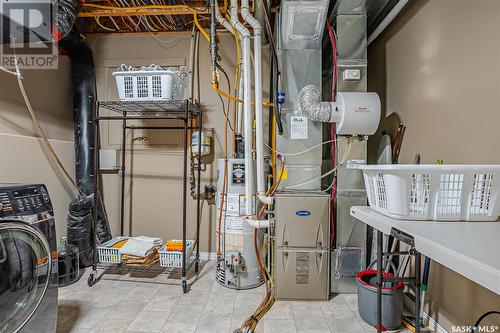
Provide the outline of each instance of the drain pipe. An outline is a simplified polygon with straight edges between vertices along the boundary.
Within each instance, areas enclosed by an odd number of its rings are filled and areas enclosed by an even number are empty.
[[[231,21],[236,30],[241,34],[243,55],[244,104],[243,106],[244,116],[244,135],[245,139],[244,143],[245,153],[245,196],[246,200],[245,211],[245,216],[252,216],[254,211],[252,197],[254,193],[253,189],[254,173],[253,167],[252,148],[253,117],[252,116],[250,89],[251,88],[250,47],[250,32],[238,19],[238,5],[237,0],[231,0],[230,12],[231,16]]]
[[[259,198],[263,203],[268,204],[270,199],[266,197],[265,192],[264,159],[263,116],[262,99],[262,50],[261,39],[262,29],[260,24],[250,13],[248,0],[242,0],[241,5],[241,13],[244,20],[253,27],[254,39],[254,61],[255,111],[256,130],[257,174],[257,193]]]

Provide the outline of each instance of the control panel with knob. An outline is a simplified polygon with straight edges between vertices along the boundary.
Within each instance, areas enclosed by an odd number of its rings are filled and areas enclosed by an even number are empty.
[[[52,208],[46,187],[42,184],[35,185],[32,185],[20,187],[15,185],[3,187],[0,193],[0,217],[16,215],[28,215],[46,212],[53,209]]]

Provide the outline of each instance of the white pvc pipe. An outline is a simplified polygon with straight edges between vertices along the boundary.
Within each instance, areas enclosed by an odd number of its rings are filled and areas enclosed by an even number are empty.
[[[249,8],[249,0],[241,0],[241,13],[244,20],[252,26],[254,35],[254,54],[255,104],[256,137],[257,173],[257,193],[261,195],[265,193],[264,160],[264,139],[263,134],[264,130],[263,126],[262,93],[262,57],[261,34],[262,31],[260,23],[251,15]]]
[[[237,0],[231,0],[230,12],[232,24],[241,35],[242,43],[243,62],[244,98],[243,108],[244,114],[244,137],[245,159],[245,197],[246,201],[245,208],[245,216],[253,216],[253,197],[254,193],[253,189],[254,175],[253,167],[252,146],[253,119],[252,115],[250,89],[251,85],[250,50],[250,32],[238,19],[238,5]]]
[[[217,0],[215,3],[216,13],[216,18],[219,23],[224,26],[224,28],[234,35],[235,33],[233,27],[229,21],[221,14],[219,8]],[[242,114],[243,108],[243,104],[238,102],[237,107],[237,124],[235,125],[236,129],[236,134],[241,134],[242,132],[243,112]],[[243,100],[243,81],[240,74],[238,82],[235,83],[235,85],[238,85],[238,98]],[[236,33],[236,38],[241,39],[239,33]],[[243,59],[237,59],[237,61],[241,63]],[[240,73],[244,72],[240,68]]]
[[[260,220],[248,218],[244,220],[251,226],[258,229],[267,228],[269,228],[271,223],[271,221],[269,220]]]
[[[243,114],[243,105],[242,103],[238,103],[237,110],[237,134],[242,134]],[[244,99],[243,93],[244,89],[243,80],[242,75],[243,77],[243,70],[244,69],[240,68],[239,84],[238,89],[238,98],[242,100]],[[240,58],[240,63],[242,63],[242,61]]]
[[[369,46],[387,27],[394,19],[400,12],[408,2],[410,0],[399,0],[399,2],[394,6],[383,20],[375,29],[369,36],[367,42]]]
[[[274,197],[272,196],[268,196],[265,194],[258,194],[257,196],[262,203],[268,206],[272,205],[274,201]]]
[[[227,30],[232,34],[234,35],[234,32],[230,22],[224,17],[221,15],[218,4],[218,1],[215,1],[216,14],[216,18],[219,23]]]

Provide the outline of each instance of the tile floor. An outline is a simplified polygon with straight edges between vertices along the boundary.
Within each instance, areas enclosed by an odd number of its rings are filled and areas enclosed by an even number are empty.
[[[134,274],[105,274],[97,284],[90,288],[86,285],[88,270],[77,283],[59,290],[58,333],[81,333],[96,332],[103,333],[126,332],[172,332],[186,333],[190,332],[223,333],[233,332],[253,311],[264,295],[264,287],[243,291],[236,291],[222,287],[215,280],[215,262],[203,263],[199,276],[190,278],[192,282],[190,292],[184,295],[177,281],[168,275],[147,276]],[[277,301],[257,327],[257,332],[274,333],[307,332],[311,333],[330,332],[346,333],[375,332],[373,328],[364,323],[357,312],[357,295],[338,295],[329,301]]]

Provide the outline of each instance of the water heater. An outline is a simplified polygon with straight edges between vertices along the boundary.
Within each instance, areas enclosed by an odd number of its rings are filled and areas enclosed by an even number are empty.
[[[219,283],[229,288],[236,289],[249,289],[262,285],[263,279],[257,261],[254,244],[254,228],[244,220],[246,202],[245,193],[245,160],[241,158],[227,159],[227,166],[224,159],[219,159],[217,164],[218,168],[216,202],[216,242],[220,244],[221,252],[217,259],[216,278]],[[227,173],[226,184],[223,197],[221,192],[224,187],[224,168]],[[258,244],[262,243],[259,236]],[[255,197],[253,197],[254,204],[255,208]]]

